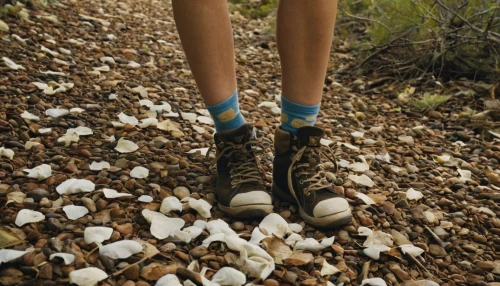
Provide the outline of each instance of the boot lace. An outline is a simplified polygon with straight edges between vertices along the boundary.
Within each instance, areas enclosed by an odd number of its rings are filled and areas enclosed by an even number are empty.
[[[214,166],[220,158],[225,157],[228,159],[228,166],[230,169],[231,184],[233,188],[235,188],[244,183],[251,183],[253,182],[262,184],[263,182],[257,162],[257,155],[263,153],[264,146],[255,140],[251,140],[241,144],[236,144],[232,142],[223,142],[224,145],[222,149],[212,162],[210,166]]]
[[[300,149],[293,145],[293,150],[297,152],[292,157],[291,169],[293,174],[299,179],[299,183],[304,186],[303,191],[305,195],[309,195],[311,192],[327,188],[331,186],[331,182],[326,177],[326,173],[327,173],[323,164],[321,164],[321,159],[325,158],[333,164],[335,173],[338,169],[334,153],[328,146],[313,147],[305,146],[300,148]]]

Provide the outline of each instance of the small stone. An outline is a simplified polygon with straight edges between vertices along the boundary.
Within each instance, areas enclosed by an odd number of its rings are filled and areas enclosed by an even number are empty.
[[[206,246],[198,246],[194,248],[188,253],[195,258],[199,258],[208,254],[208,250]]]
[[[484,270],[490,272],[495,268],[495,266],[494,262],[488,261],[477,261],[475,264],[475,266]]]
[[[245,226],[243,222],[237,221],[233,223],[232,222],[231,228],[236,231],[240,231],[244,229]]]
[[[96,204],[95,203],[91,198],[84,197],[81,199],[84,206],[92,213],[97,212]]]
[[[443,257],[447,255],[447,254],[446,250],[442,247],[436,244],[430,244],[429,247],[429,251],[433,256],[438,257]]]
[[[127,268],[123,273],[126,278],[130,280],[136,280],[139,276],[140,268],[138,264],[133,264]]]
[[[263,283],[264,286],[278,286],[280,285],[279,282],[273,279],[266,279]]]
[[[49,218],[47,221],[47,228],[55,232],[59,232],[58,231],[63,229],[64,228],[60,221],[58,219],[54,218]]]
[[[38,202],[43,198],[49,197],[49,192],[44,189],[40,188],[36,188],[26,193],[27,197],[32,198],[36,202]]]
[[[283,281],[292,285],[295,285],[298,278],[298,276],[295,272],[291,271],[286,271],[286,272],[283,277]]]
[[[204,184],[205,185],[210,183],[211,181],[211,177],[209,176],[200,176],[196,178],[196,182],[200,184]]]
[[[190,194],[190,192],[188,188],[181,186],[174,188],[173,192],[176,197],[181,200],[182,199],[189,196]]]
[[[124,223],[126,224],[117,225],[115,228],[116,232],[117,231],[124,236],[128,235],[132,233],[133,233],[133,227],[131,223]]]

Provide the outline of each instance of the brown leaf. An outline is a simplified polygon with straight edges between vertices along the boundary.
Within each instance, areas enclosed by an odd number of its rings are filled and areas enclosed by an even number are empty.
[[[313,260],[313,255],[310,253],[299,252],[295,252],[288,258],[284,260],[284,264],[287,265],[297,266],[301,266],[306,264]]]
[[[289,244],[288,246],[283,239],[276,237],[268,237],[262,240],[263,245],[264,244],[267,251],[273,258],[276,264],[283,264],[283,260],[284,260],[290,257],[293,253],[292,249],[291,251]]]
[[[162,262],[153,262],[141,269],[140,276],[145,279],[148,280],[155,281],[159,279],[163,276],[169,274],[175,274],[177,270],[178,266],[177,264],[172,264],[168,265]]]

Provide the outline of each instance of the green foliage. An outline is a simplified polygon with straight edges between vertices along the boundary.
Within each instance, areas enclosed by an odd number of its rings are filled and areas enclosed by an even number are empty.
[[[364,27],[365,33],[365,41],[377,47],[372,49],[383,50],[386,59],[393,60],[386,65],[397,68],[401,67],[402,62],[407,64],[405,72],[424,72],[431,71],[441,77],[454,77],[465,76],[471,78],[500,78],[500,2],[487,0],[347,0],[340,6],[343,12],[341,21],[354,19]]]
[[[268,16],[277,8],[278,4],[278,0],[261,0],[257,1],[247,0],[229,0],[233,5],[231,6],[233,11],[239,11],[242,15],[256,19],[264,18]]]
[[[450,96],[436,95],[432,95],[426,92],[421,100],[417,100],[413,102],[413,107],[416,111],[421,112],[426,112],[430,110],[434,110],[439,106],[447,101],[452,97]]]

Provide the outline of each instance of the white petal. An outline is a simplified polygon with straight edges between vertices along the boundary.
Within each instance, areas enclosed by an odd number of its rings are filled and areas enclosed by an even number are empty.
[[[353,171],[356,172],[362,173],[369,170],[369,165],[367,163],[357,162],[349,165],[348,168]]]
[[[356,175],[349,175],[348,178],[357,184],[363,185],[368,187],[372,187],[374,184],[374,182],[367,176],[363,174],[363,175],[358,176]]]
[[[218,220],[213,220],[206,223],[206,228],[209,232],[211,234],[219,233],[223,233],[231,235],[238,235],[230,227],[226,222],[220,219],[216,219]]]
[[[76,128],[71,128],[67,130],[66,134],[76,134],[80,136],[92,135],[93,133],[92,129],[87,127],[81,126],[80,126]]]
[[[41,90],[43,90],[49,87],[46,83],[40,82],[32,82],[33,86],[34,85]]]
[[[265,251],[261,248],[252,244],[246,243],[248,244],[243,245],[243,248],[240,252],[240,258],[235,262],[243,272],[249,276],[258,278],[265,279],[274,271],[275,267],[274,259]]]
[[[122,240],[105,245],[99,247],[99,254],[102,256],[106,256],[112,259],[125,259],[129,257],[134,254],[136,254],[143,251],[143,246],[139,243],[135,241],[131,240]]]
[[[321,271],[320,272],[321,276],[332,275],[337,273],[341,271],[340,270],[334,266],[327,263],[326,258],[323,262]]]
[[[29,210],[27,209],[23,209],[18,212],[18,213],[16,217],[15,224],[20,227],[28,223],[33,223],[41,221],[45,219],[45,217],[41,212]]]
[[[381,278],[377,277],[373,278],[368,278],[363,280],[361,286],[367,285],[374,286],[387,286],[386,282]]]
[[[365,194],[361,193],[356,193],[358,194],[354,195],[362,200],[368,205],[376,204],[374,200]]]
[[[111,198],[128,197],[133,196],[132,194],[126,193],[120,193],[117,191],[113,189],[104,188],[103,191],[104,194],[107,199]]]
[[[38,132],[43,135],[44,134],[48,134],[52,132],[52,129],[50,128],[41,128],[37,130],[39,131]]]
[[[99,67],[94,67],[93,70],[96,71],[102,72],[106,72],[110,71],[110,67],[106,65]]]
[[[204,230],[196,226],[190,226],[185,228],[181,231],[188,233],[190,235],[191,239],[194,239],[198,237],[203,231]]]
[[[175,232],[179,231],[183,227],[185,223],[183,219],[177,218],[171,218],[167,217],[162,214],[158,213],[162,216],[157,215],[152,218],[151,226],[150,230],[152,235],[159,239],[164,239],[170,236],[173,236]]]
[[[320,243],[316,240],[312,238],[307,238],[301,241],[297,241],[294,247],[294,251],[299,250],[307,250],[312,252],[316,252],[331,246],[333,242],[334,237],[330,237],[332,238],[324,239],[324,242]]]
[[[213,233],[215,234],[211,234],[210,236],[203,240],[202,245],[208,247],[212,242],[219,241],[224,242],[226,238],[226,234],[222,233]]]
[[[270,102],[266,101],[264,102],[260,102],[262,103],[258,104],[258,108],[269,108],[278,107],[277,103],[275,102]]]
[[[48,116],[55,118],[61,117],[66,115],[69,114],[69,110],[65,109],[47,109],[45,113]]]
[[[97,243],[101,243],[105,241],[106,240],[110,239],[113,232],[113,229],[109,227],[86,227],[84,231],[84,239],[87,244],[90,244],[95,242]]]
[[[296,233],[291,233],[293,234],[289,235],[285,241],[286,244],[290,245],[294,245],[296,242],[304,240],[301,235],[300,235]]]
[[[80,139],[78,134],[74,133],[70,134],[66,134],[59,138],[58,138],[57,142],[64,142],[67,147],[72,143],[70,142],[78,142],[79,140]]]
[[[355,138],[360,138],[364,136],[364,132],[356,131],[355,131],[351,133],[351,136]]]
[[[137,125],[138,123],[138,119],[134,116],[129,116],[121,112],[118,116],[118,117],[122,123],[127,124],[127,123],[132,125],[133,126]]]
[[[418,200],[422,198],[423,198],[423,196],[422,192],[415,190],[412,188],[411,188],[407,190],[406,195],[407,199],[410,200]]]
[[[182,211],[182,205],[178,198],[174,196],[169,196],[171,197],[167,197],[164,199],[163,200],[159,211],[164,214],[168,214],[171,211]]]
[[[154,111],[158,113],[167,112],[171,112],[172,110],[172,109],[170,104],[166,102],[162,102],[162,104],[160,105],[156,105],[150,106],[150,110]]]
[[[31,169],[24,169],[25,172],[28,172],[28,177],[33,178],[40,180],[46,179],[52,175],[52,173],[50,165],[44,164],[43,164]]]
[[[74,262],[75,258],[75,256],[74,254],[66,253],[54,253],[50,255],[49,260],[53,260],[56,257],[58,257],[64,260],[64,264],[67,265],[68,265]]]
[[[157,128],[161,130],[168,131],[177,131],[181,132],[181,127],[179,123],[167,119],[157,124]]]
[[[13,150],[4,148],[5,147],[0,147],[0,157],[5,157],[9,159],[13,159],[14,154],[15,154]]]
[[[197,118],[197,115],[194,113],[188,113],[180,112],[180,114],[182,118],[183,119],[189,121],[191,123],[195,123]]]
[[[137,125],[142,128],[146,128],[152,126],[157,126],[158,122],[159,121],[155,118],[147,118],[145,119],[141,119],[141,123]]]
[[[244,245],[249,243],[247,241],[243,239],[238,236],[234,235],[225,235],[225,239],[223,240],[227,245],[228,248],[234,251],[240,251],[242,250]]]
[[[414,257],[416,257],[420,255],[424,252],[424,250],[411,244],[405,244],[399,246],[401,250],[404,254],[409,254],[413,256]]]
[[[198,116],[196,120],[201,123],[204,124],[210,125],[214,125],[214,124],[213,120],[209,117],[205,116]]]
[[[164,276],[163,276],[156,282],[155,286],[183,286],[180,282],[176,275],[172,274],[168,274]]]
[[[63,210],[68,218],[69,219],[74,220],[82,217],[88,213],[89,211],[86,207],[82,206],[81,206],[68,205],[63,207]]]
[[[151,100],[147,99],[141,99],[143,100],[139,100],[140,105],[143,106],[150,107],[150,108],[154,106],[154,104]]]
[[[199,200],[194,199],[190,199],[188,203],[191,208],[196,210],[202,217],[206,218],[210,218],[211,216],[210,209],[213,207],[208,202],[202,199],[197,199]]]
[[[280,238],[284,238],[282,237],[289,231],[288,224],[280,215],[275,213],[271,213],[265,217],[259,225],[260,229],[265,229],[269,235],[273,234]]]
[[[121,153],[127,153],[134,152],[139,149],[138,144],[137,146],[134,142],[121,138],[120,138],[115,149]]]
[[[24,70],[26,69],[22,66],[17,64],[8,58],[6,57],[2,57],[3,60],[8,67],[14,70],[17,70],[22,69],[20,70]]]
[[[138,199],[138,201],[148,203],[153,201],[153,197],[152,197],[148,195],[141,195]]]
[[[468,170],[465,170],[459,169],[457,170],[460,175],[460,176],[459,180],[465,183],[465,182],[470,181],[472,176],[472,172]]]
[[[82,192],[91,192],[95,190],[95,184],[92,182],[88,180],[84,179],[68,179],[59,185],[56,189],[56,190],[59,194],[64,195],[74,194]]]
[[[302,225],[295,223],[292,223],[288,224],[288,226],[289,230],[295,233],[297,233],[301,232],[303,228]]]
[[[136,166],[131,170],[130,175],[133,178],[137,178],[141,179],[146,178],[149,176],[149,170],[145,168],[140,166]]]
[[[87,267],[89,268],[84,268],[70,272],[69,276],[70,280],[70,283],[73,283],[79,286],[92,286],[97,285],[99,281],[105,280],[108,276],[105,272],[98,268],[94,267]]]
[[[381,259],[380,258],[380,252],[389,251],[391,248],[387,246],[383,245],[382,245],[373,244],[366,248],[362,251],[369,257],[375,260]]]
[[[116,64],[116,63],[113,57],[101,57],[100,60],[103,63]]]
[[[76,107],[77,108],[71,108],[70,111],[72,113],[81,113],[85,111],[84,109]]]
[[[262,240],[267,237],[269,237],[261,232],[259,227],[255,227],[252,232],[251,238],[249,241],[249,243],[257,245],[259,245]]]
[[[97,162],[93,161],[90,166],[89,165],[90,170],[97,171],[99,171],[103,169],[110,169],[111,167],[109,163],[105,161]]]
[[[24,251],[8,249],[0,249],[0,266],[2,263],[6,263],[16,259],[22,256],[27,253],[34,251],[33,247]]]
[[[195,226],[203,230],[206,229],[207,223],[205,220],[196,220],[193,224],[193,226]]]
[[[138,68],[142,66],[138,63],[133,61],[130,61],[127,66],[127,67],[135,69],[136,68]]]
[[[370,229],[366,227],[360,226],[358,229],[358,235],[363,236],[369,236],[373,234],[373,231]]]
[[[40,119],[39,117],[35,115],[28,112],[29,111],[24,111],[21,115],[22,118],[25,119],[31,120],[34,121],[39,121]]]
[[[243,285],[246,281],[246,276],[241,272],[233,268],[229,267],[223,267],[214,274],[211,280],[213,282],[217,283],[221,285],[234,285],[234,286],[238,285]]]
[[[33,147],[38,145],[42,145],[40,143],[32,141],[27,141],[25,144],[25,148],[26,150],[30,150]]]

